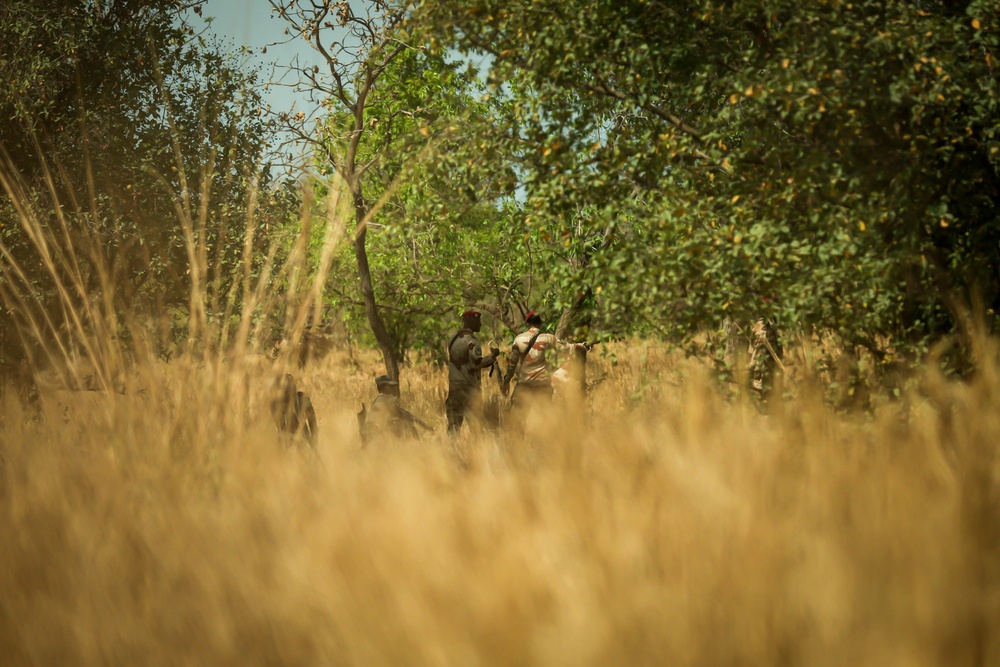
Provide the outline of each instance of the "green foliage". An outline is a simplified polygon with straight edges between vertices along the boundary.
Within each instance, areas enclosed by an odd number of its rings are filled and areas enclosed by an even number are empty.
[[[392,374],[396,359],[414,347],[438,351],[462,308],[479,304],[512,327],[528,307],[575,314],[576,335],[592,339],[637,334],[690,343],[705,329],[767,317],[783,329],[820,332],[886,360],[896,351],[916,352],[957,329],[956,306],[980,296],[991,318],[1000,310],[1000,91],[995,70],[1000,48],[1000,5],[993,1],[962,2],[663,0],[429,0],[412,7],[385,0],[335,4],[274,1],[276,13],[328,60],[329,74],[314,67],[298,72],[321,106],[318,114],[285,116],[286,126],[314,145],[319,201],[331,183],[346,189],[351,221],[326,286],[328,303],[345,307],[354,324],[365,316]],[[107,263],[124,300],[159,312],[189,309],[188,271],[202,273],[208,317],[225,317],[239,307],[244,239],[254,230],[250,272],[257,275],[275,237],[285,232],[300,200],[296,187],[255,189],[271,177],[259,166],[273,131],[261,109],[254,69],[184,23],[187,5],[176,0],[36,3],[18,0],[0,9],[0,135],[8,170],[23,189],[22,203],[54,227],[62,214],[67,245],[82,239],[100,252],[80,258],[96,285],[101,262]],[[26,268],[32,251],[9,198],[0,198],[0,243]],[[28,269],[31,296],[52,312],[53,289],[40,270]],[[316,225],[312,260],[318,259],[323,231]],[[252,194],[261,196],[256,215],[249,212]],[[483,77],[467,62],[486,62]],[[294,254],[291,239],[278,252]]]
[[[518,321],[512,312],[526,300],[523,278],[529,271],[517,208],[508,203],[516,180],[503,146],[485,130],[505,109],[487,99],[478,81],[455,64],[411,49],[398,56],[380,77],[369,96],[365,114],[365,132],[358,149],[358,163],[368,164],[364,185],[367,199],[384,202],[367,226],[373,285],[386,325],[401,358],[410,348],[429,350],[439,357],[444,341],[460,321],[458,315],[471,304],[487,304],[508,321]],[[345,250],[339,258],[328,287],[330,303],[346,309],[356,323],[363,317],[361,296],[351,265],[355,259]],[[354,118],[351,110],[333,110],[319,127],[324,156],[343,155]],[[331,163],[322,158],[319,171],[332,173]]]
[[[489,79],[497,95],[507,94],[514,111],[509,124],[498,131],[521,142],[529,216],[547,236],[594,247],[584,262],[553,264],[564,298],[584,285],[591,289],[604,326],[620,331],[639,329],[681,338],[728,317],[745,321],[768,315],[784,324],[835,332],[844,340],[883,353],[888,343],[916,345],[956,327],[950,306],[980,289],[992,316],[1000,306],[1000,114],[996,68],[1000,38],[1000,6],[995,2],[798,2],[605,0],[557,1],[434,0],[418,7],[417,20],[445,31],[432,46],[493,56]]]
[[[200,11],[200,5],[175,0],[38,3],[16,0],[0,8],[0,116],[0,145],[6,158],[2,167],[19,192],[10,193],[47,227],[60,229],[60,215],[67,225],[64,250],[74,249],[90,293],[97,290],[103,272],[112,276],[122,307],[160,314],[188,308],[191,265],[200,264],[209,311],[224,311],[226,300],[241,296],[232,288],[239,272],[247,224],[259,225],[256,258],[263,259],[271,219],[285,216],[278,197],[266,190],[260,193],[256,219],[247,213],[250,197],[271,178],[260,166],[271,131],[256,88],[257,72],[210,38],[193,32],[184,19],[186,10]],[[22,229],[10,198],[0,195],[1,241],[27,273],[24,286],[42,310],[58,320],[55,292]],[[202,258],[191,258],[189,238],[205,249]]]

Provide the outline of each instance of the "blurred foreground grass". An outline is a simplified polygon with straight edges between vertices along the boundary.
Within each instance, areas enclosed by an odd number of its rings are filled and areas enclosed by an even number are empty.
[[[866,416],[838,414],[807,396],[774,407],[766,418],[740,401],[725,401],[699,379],[698,367],[655,352],[623,353],[616,367],[595,359],[596,386],[585,409],[534,422],[524,438],[510,438],[479,427],[451,442],[444,434],[445,371],[418,364],[403,376],[404,404],[436,426],[435,436],[360,448],[353,414],[373,397],[372,368],[358,371],[337,355],[307,370],[300,381],[318,406],[320,434],[317,453],[283,444],[262,406],[269,372],[265,363],[166,363],[140,373],[128,393],[42,391],[43,419],[32,422],[8,396],[0,436],[0,653],[2,665],[236,665],[1000,665],[1000,380],[995,366],[988,366],[966,385],[928,375],[919,390]]]

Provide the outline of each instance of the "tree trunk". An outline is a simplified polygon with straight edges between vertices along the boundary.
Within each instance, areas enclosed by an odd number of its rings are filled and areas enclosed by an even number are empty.
[[[399,364],[393,343],[379,312],[374,294],[366,248],[367,228],[362,228],[357,233],[354,242],[354,246],[363,301],[367,320],[383,355],[387,375],[396,381],[399,376]],[[362,224],[367,214],[367,205],[361,193],[355,193],[354,198],[356,218],[356,224]]]
[[[557,324],[555,334],[556,338],[561,340],[565,337],[573,318],[576,315],[586,296],[586,290],[580,290],[574,296],[573,304],[562,313]]]

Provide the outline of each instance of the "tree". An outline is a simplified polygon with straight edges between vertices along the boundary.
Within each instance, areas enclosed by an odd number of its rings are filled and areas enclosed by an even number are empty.
[[[477,78],[458,64],[412,49],[400,55],[383,74],[379,85],[393,94],[381,96],[367,107],[367,131],[358,148],[359,158],[372,164],[365,177],[370,192],[380,193],[383,205],[367,224],[374,282],[386,325],[401,359],[413,345],[436,351],[464,308],[474,305],[490,312],[504,327],[513,325],[512,310],[524,296],[521,283],[528,266],[518,222],[519,214],[510,197],[516,181],[503,146],[484,140],[482,127],[493,123],[506,110],[487,97]],[[324,147],[320,168],[338,151],[338,138],[350,119],[331,112],[317,128]],[[356,304],[353,286],[335,277],[346,273],[335,271],[329,287],[333,301],[340,306]]]
[[[446,0],[420,3],[416,19],[441,31],[437,48],[489,54],[494,59],[489,78],[497,91],[523,91],[515,101],[522,111],[506,132],[525,142],[527,205],[546,233],[578,238],[589,247],[586,263],[556,265],[558,281],[590,287],[605,326],[683,338],[728,316],[744,321],[768,314],[785,324],[833,332],[882,356],[890,346],[917,346],[955,328],[950,302],[980,289],[993,316],[1000,307],[1000,229],[997,212],[1000,201],[1000,99],[995,68],[1000,42],[1000,7],[994,2],[797,2],[611,0],[495,2],[484,0]],[[591,207],[588,232],[574,237],[577,215]]]
[[[427,343],[443,327],[442,317],[461,300],[483,298],[492,282],[496,303],[489,304],[500,316],[508,305],[496,286],[513,282],[509,269],[485,277],[475,264],[504,244],[491,242],[501,237],[498,226],[504,218],[499,202],[513,191],[514,178],[506,159],[494,159],[502,147],[469,128],[482,126],[504,110],[485,98],[475,76],[438,55],[428,55],[420,37],[406,31],[407,5],[375,0],[362,5],[341,3],[273,2],[276,12],[289,22],[289,34],[307,40],[326,62],[327,70],[297,66],[299,81],[311,91],[317,104],[316,114],[297,113],[284,118],[295,137],[315,147],[321,175],[334,171],[345,183],[353,204],[353,249],[361,304],[390,376],[398,378],[399,362],[409,342]],[[336,281],[329,287],[336,302],[354,304],[352,290]],[[379,231],[374,256],[368,248],[375,229]],[[473,248],[459,245],[473,236],[480,245]],[[379,287],[373,279],[377,273],[382,279]],[[472,276],[483,279],[477,286]]]
[[[363,4],[363,13],[358,13],[347,0],[335,3],[288,0],[270,0],[275,12],[289,24],[285,31],[292,39],[301,38],[317,51],[326,62],[328,70],[321,76],[318,65],[312,68],[293,66],[299,73],[301,85],[305,85],[326,108],[338,108],[345,112],[349,123],[338,150],[327,155],[331,165],[343,180],[350,194],[355,220],[353,243],[359,282],[367,320],[382,354],[388,376],[398,378],[399,361],[395,346],[387,330],[375,297],[366,243],[371,202],[364,192],[365,173],[375,164],[376,157],[366,162],[359,161],[359,148],[367,127],[366,110],[379,96],[392,93],[376,86],[392,61],[409,47],[395,34],[405,18],[404,8],[386,0],[369,0]],[[283,118],[290,132],[300,140],[312,144],[320,143],[306,123],[311,119],[303,111]]]
[[[200,11],[202,4],[169,0],[94,3],[81,0],[42,4],[16,0],[0,7],[0,29],[7,37],[0,46],[0,145],[6,162],[0,165],[6,192],[0,195],[0,243],[6,252],[1,280],[9,308],[2,324],[10,338],[18,310],[39,309],[38,318],[49,321],[50,336],[63,329],[64,307],[55,283],[68,284],[67,270],[79,273],[80,285],[71,291],[82,304],[113,292],[107,313],[140,311],[159,313],[190,306],[189,275],[200,275],[208,311],[223,310],[220,300],[230,292],[246,226],[249,200],[268,176],[260,163],[270,132],[255,85],[256,73],[205,35],[195,34],[184,19],[186,11]],[[54,271],[38,260],[38,248],[19,222],[29,216],[46,229],[57,258]],[[195,239],[200,251],[192,255],[186,239]]]

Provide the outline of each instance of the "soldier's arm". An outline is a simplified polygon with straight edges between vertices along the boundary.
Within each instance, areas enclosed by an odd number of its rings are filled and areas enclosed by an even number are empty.
[[[467,345],[467,358],[471,365],[475,369],[479,369],[483,367],[483,358],[479,342],[474,338],[469,338]]]
[[[476,369],[484,369],[496,363],[499,355],[499,350],[493,349],[490,355],[484,357],[481,352],[478,343],[475,343],[470,350],[470,360],[472,360]]]
[[[575,352],[578,348],[586,349],[586,346],[583,344],[556,338],[555,335],[550,335],[551,337],[549,341],[558,357],[556,358],[560,358],[564,356],[572,357]]]
[[[553,334],[551,339],[557,349],[561,352],[572,352],[578,349],[588,349],[587,343],[580,343],[557,338]]]

